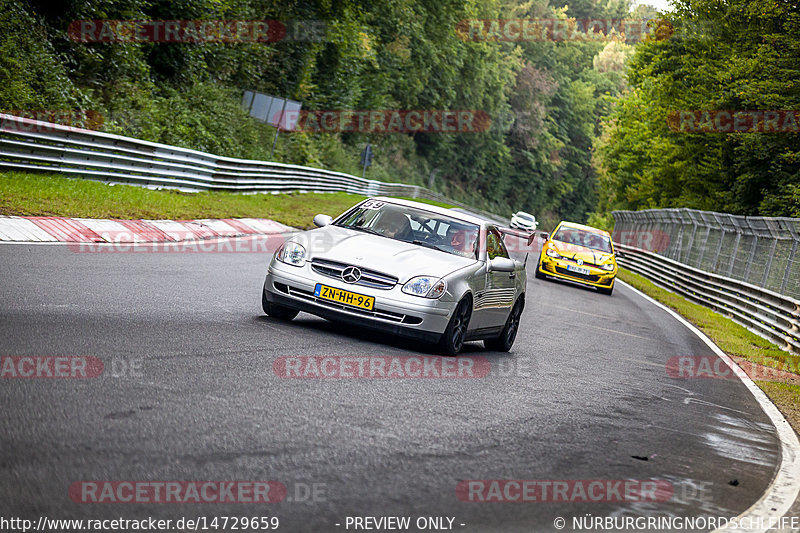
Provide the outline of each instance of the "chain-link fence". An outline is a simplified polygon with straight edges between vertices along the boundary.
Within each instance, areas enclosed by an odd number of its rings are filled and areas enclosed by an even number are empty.
[[[615,242],[648,250],[688,265],[765,288],[793,298],[800,298],[800,218],[749,217],[681,208],[677,209],[658,209],[639,211],[614,211],[615,224],[613,236]]]

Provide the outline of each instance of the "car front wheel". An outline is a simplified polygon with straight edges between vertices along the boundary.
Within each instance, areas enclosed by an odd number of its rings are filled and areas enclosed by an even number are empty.
[[[291,309],[268,301],[266,297],[266,291],[262,291],[262,307],[264,312],[268,315],[277,319],[289,321],[296,317],[299,312],[298,310]]]
[[[448,355],[457,355],[461,350],[463,346],[471,316],[471,302],[469,298],[465,298],[460,302],[453,315],[438,345],[444,353]]]
[[[598,292],[602,293],[600,294],[610,295],[612,294],[614,286],[613,282],[612,281],[612,286],[608,288],[598,287]]]
[[[546,279],[546,276],[540,272],[541,264],[541,262],[539,262],[536,267],[535,274],[535,278],[540,279]]]
[[[488,339],[484,340],[484,347],[488,350],[503,352],[508,352],[514,344],[519,327],[522,311],[524,307],[524,303],[521,299],[516,302],[507,319],[506,323],[500,336],[494,339]]]

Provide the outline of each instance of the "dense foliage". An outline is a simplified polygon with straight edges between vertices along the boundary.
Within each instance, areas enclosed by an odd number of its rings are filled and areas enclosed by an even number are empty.
[[[359,153],[369,141],[375,154],[368,177],[429,185],[454,197],[504,213],[522,208],[549,222],[561,218],[605,224],[611,209],[680,206],[751,214],[800,216],[800,134],[788,132],[692,132],[671,130],[669,120],[682,110],[800,110],[800,13],[786,0],[679,0],[643,43],[626,37],[514,41],[464,38],[464,21],[479,19],[651,19],[657,14],[645,5],[630,13],[630,0],[396,0],[389,2],[359,2],[355,0],[68,0],[59,4],[36,0],[0,0],[0,110],[75,109],[96,111],[104,115],[103,130],[235,157],[269,159],[275,130],[248,117],[240,106],[242,90],[251,89],[300,101],[307,110],[480,110],[492,119],[488,130],[470,133],[297,132],[280,134],[274,159],[360,174]],[[80,42],[70,38],[69,27],[76,20],[280,20],[294,33],[278,41],[226,43]]]
[[[503,213],[521,208],[545,217],[584,220],[596,202],[591,150],[600,118],[609,111],[609,102],[624,86],[621,71],[630,50],[601,40],[520,43],[465,39],[457,30],[460,21],[476,19],[546,18],[589,17],[624,16],[630,4],[619,0],[582,0],[573,8],[544,0],[402,0],[364,3],[353,0],[272,1],[263,0],[67,0],[58,4],[37,0],[0,0],[0,30],[4,35],[0,57],[0,109],[92,109],[104,114],[104,130],[231,156],[269,159],[273,129],[248,118],[240,108],[242,90],[252,89],[301,101],[305,109],[384,109],[483,110],[492,118],[490,129],[479,133],[281,133],[275,158],[281,161],[319,166],[360,174],[359,152],[370,141],[376,155],[368,177],[428,184],[448,194]],[[74,20],[128,20],[166,19],[324,21],[324,39],[237,43],[161,43],[139,42],[89,43],[72,41],[67,29]]]
[[[749,110],[756,121],[763,111],[800,111],[800,11],[795,1],[776,0],[677,0],[675,12],[667,15],[658,39],[653,39],[639,45],[630,63],[628,81],[632,89],[621,98],[598,143],[597,159],[601,209],[619,208],[688,207],[751,215],[800,217],[800,126],[784,113],[780,131],[717,132],[713,127],[693,132],[668,127],[668,119],[683,110]]]

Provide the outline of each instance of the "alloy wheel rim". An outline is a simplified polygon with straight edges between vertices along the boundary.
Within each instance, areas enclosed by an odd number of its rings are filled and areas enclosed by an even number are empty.
[[[459,348],[463,343],[463,337],[465,326],[465,320],[467,312],[466,306],[462,305],[459,310],[456,316],[456,321],[454,325],[453,336],[453,344],[454,348]]]
[[[520,320],[521,313],[519,312],[518,307],[515,307],[510,320],[509,327],[507,333],[506,338],[509,343],[515,339],[516,334]]]

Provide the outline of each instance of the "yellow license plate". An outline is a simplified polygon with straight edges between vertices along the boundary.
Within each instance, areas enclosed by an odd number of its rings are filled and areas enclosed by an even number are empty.
[[[359,294],[344,290],[326,286],[321,284],[316,284],[314,294],[318,298],[348,305],[367,310],[372,310],[374,305],[374,297]]]

